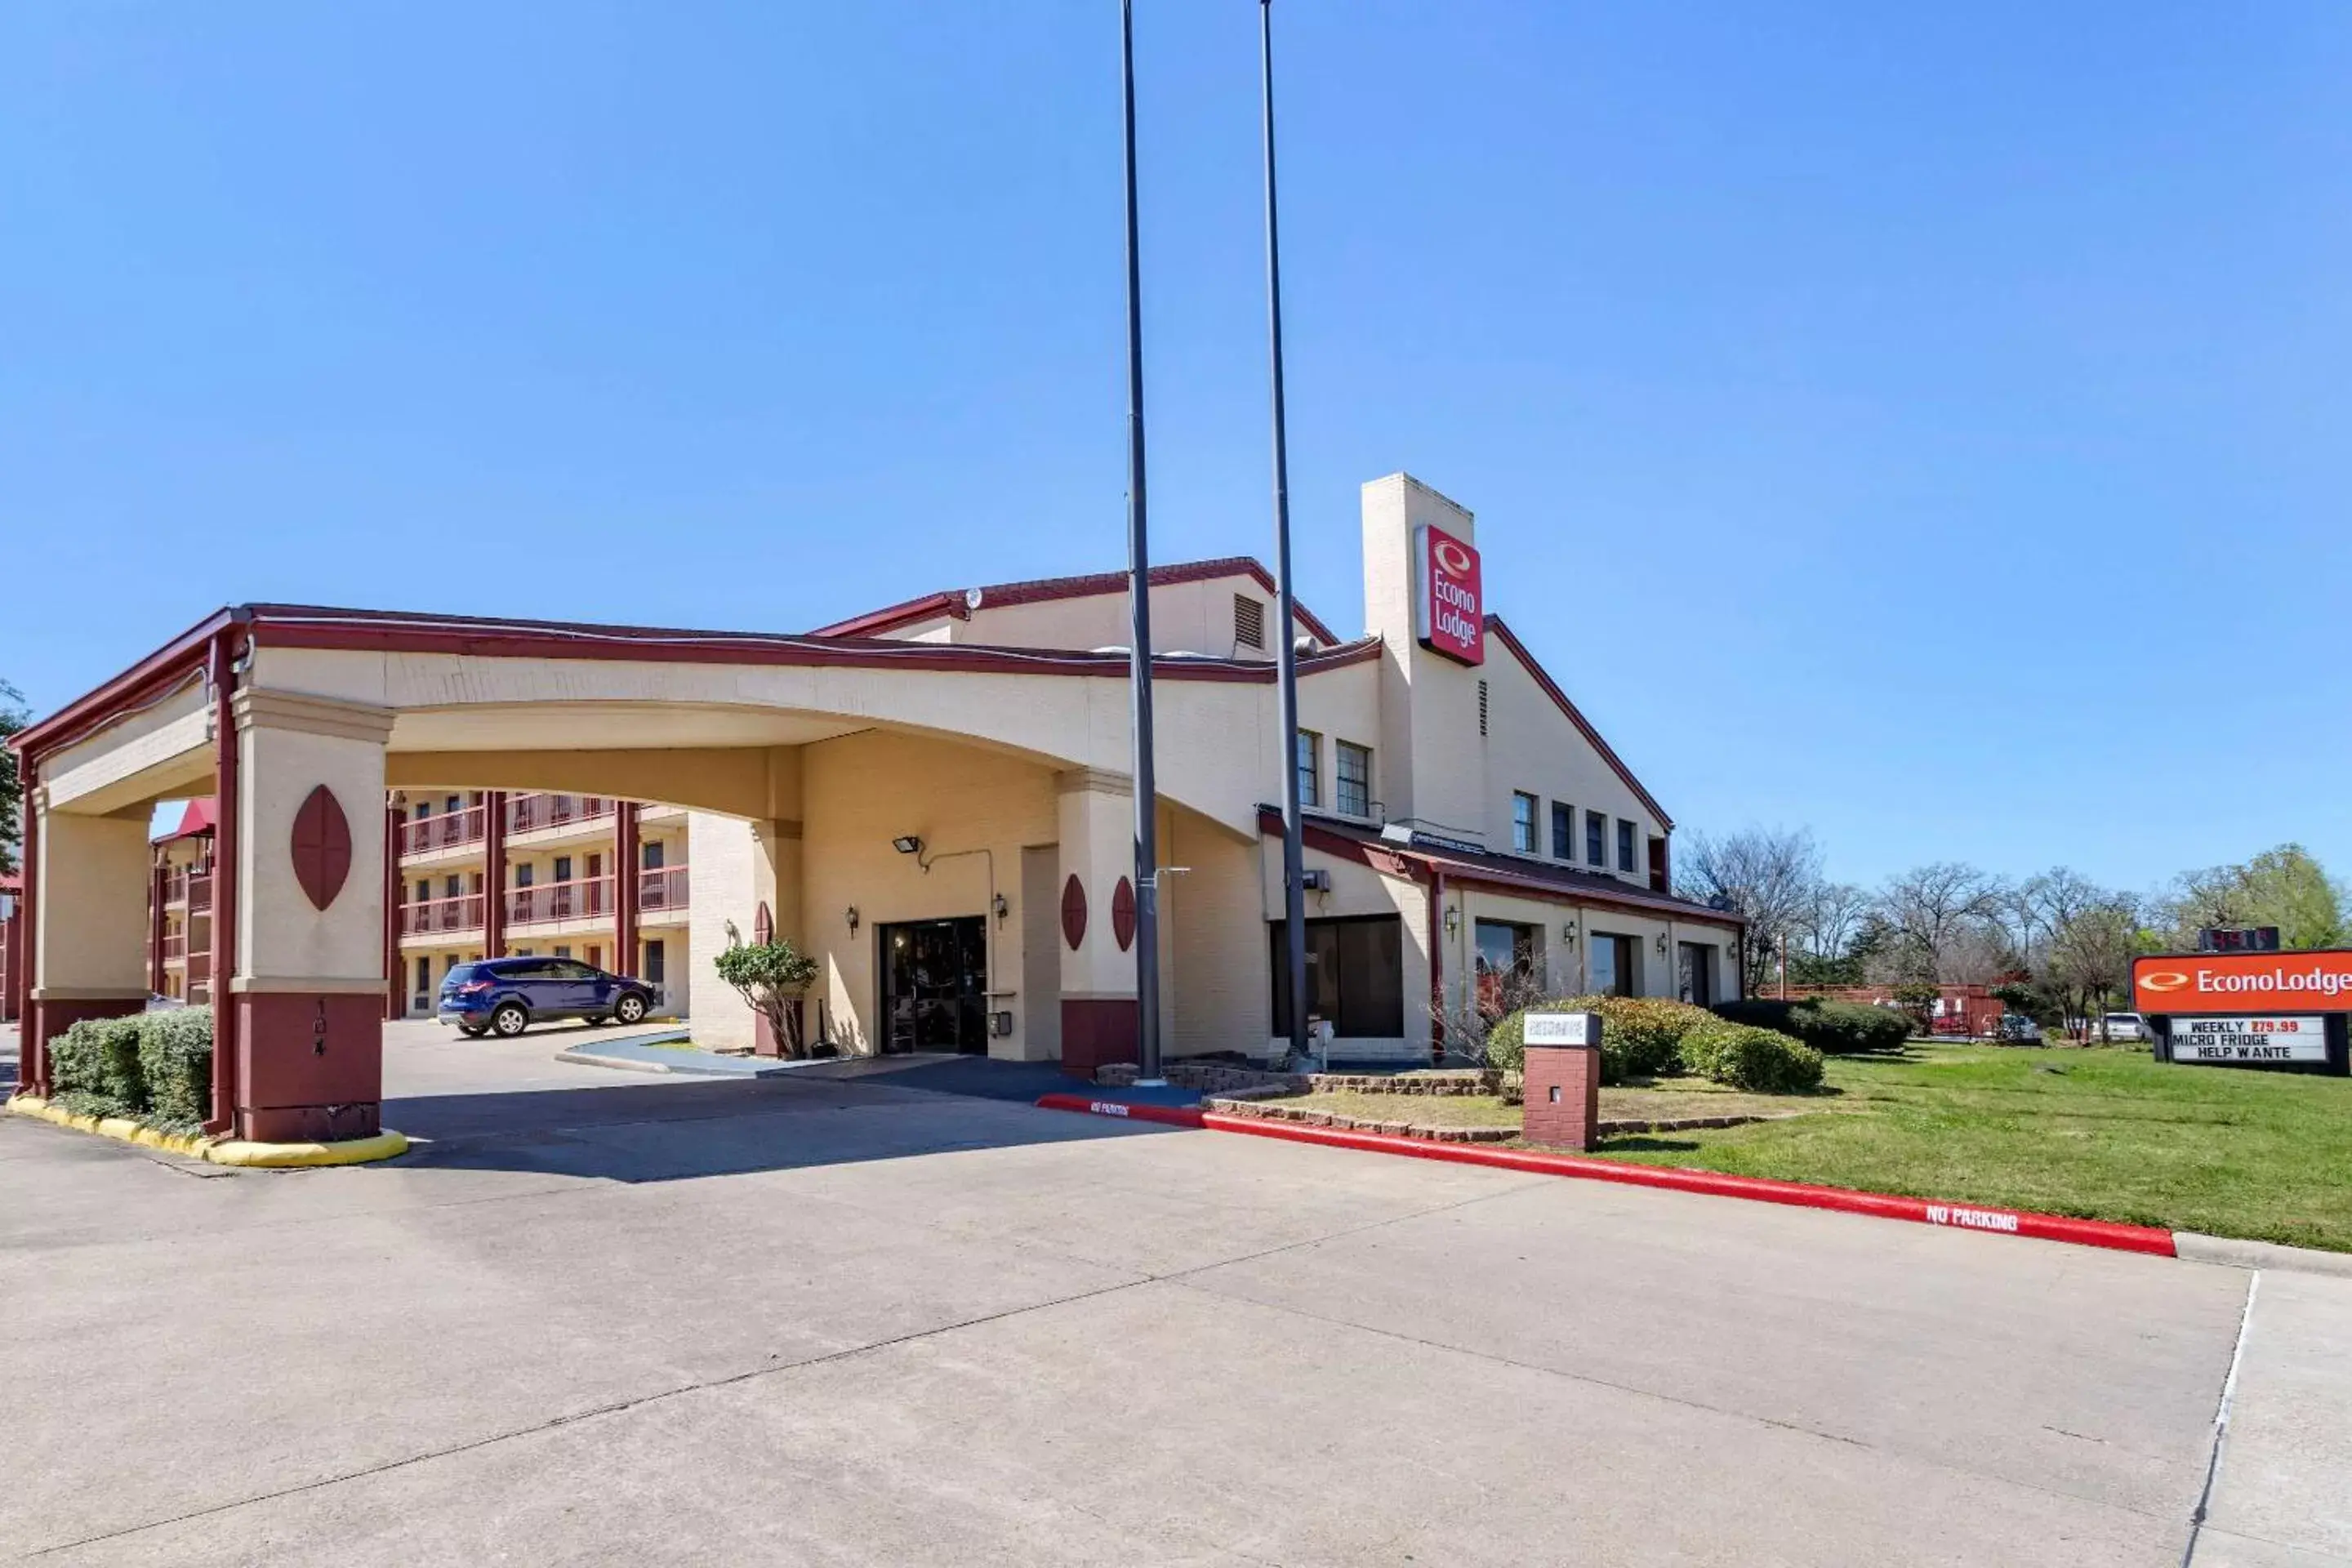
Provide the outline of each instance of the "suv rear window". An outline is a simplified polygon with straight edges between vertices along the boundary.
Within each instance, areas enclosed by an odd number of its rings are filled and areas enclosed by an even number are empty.
[[[444,984],[450,985],[460,985],[469,983],[478,976],[478,965],[465,963],[453,968],[446,974]]]

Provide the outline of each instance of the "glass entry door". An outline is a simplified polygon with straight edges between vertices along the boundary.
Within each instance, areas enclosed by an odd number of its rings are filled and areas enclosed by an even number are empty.
[[[982,917],[884,924],[878,927],[887,1052],[922,1050],[984,1054],[986,1050],[986,936]]]

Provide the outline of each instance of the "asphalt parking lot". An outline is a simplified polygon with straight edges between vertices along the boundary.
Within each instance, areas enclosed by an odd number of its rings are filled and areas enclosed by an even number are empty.
[[[2231,1424],[2192,1562],[2236,1566],[2352,1562],[2352,1280],[2237,1269],[1203,1132],[1157,1130],[892,1086],[888,1075],[709,1082],[557,1065],[567,1030],[493,1044],[401,1025],[389,1039],[387,1120],[422,1142],[384,1167],[273,1173],[198,1166],[15,1118],[0,1120],[0,1347],[5,1353],[0,1552],[61,1563],[2180,1563],[2213,1466],[2216,1412],[2236,1361]]]

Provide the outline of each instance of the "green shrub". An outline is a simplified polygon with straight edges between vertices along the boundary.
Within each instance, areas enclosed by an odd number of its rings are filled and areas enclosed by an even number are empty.
[[[1792,1036],[1825,1056],[1900,1051],[1915,1025],[1908,1014],[1897,1009],[1818,998],[1786,1001],[1765,998],[1751,998],[1717,1004],[1713,1012],[1735,1024],[1761,1027]]]
[[[189,1007],[146,1014],[141,1020],[138,1058],[146,1090],[149,1119],[159,1124],[184,1129],[200,1125],[210,1113],[212,1054],[214,1043],[213,1015],[209,1008]]]
[[[1681,1067],[1680,1042],[1692,1030],[1714,1021],[1706,1010],[1672,1000],[1601,995],[1550,999],[1538,1005],[1538,1011],[1591,1011],[1602,1016],[1601,1079],[1607,1085],[1676,1072]],[[1524,1071],[1523,1012],[1515,1012],[1491,1027],[1486,1040],[1486,1065],[1505,1072]]]
[[[1822,1072],[1822,1054],[1790,1036],[1762,1027],[1717,1019],[1689,1032],[1681,1042],[1681,1055],[1686,1069],[1717,1083],[1757,1092],[1785,1093],[1806,1091],[1819,1087]]]
[[[133,1116],[145,1109],[146,1095],[138,1058],[141,1017],[131,1016],[80,1020],[49,1041],[52,1084],[59,1097],[71,1096],[74,1108],[92,1114]]]

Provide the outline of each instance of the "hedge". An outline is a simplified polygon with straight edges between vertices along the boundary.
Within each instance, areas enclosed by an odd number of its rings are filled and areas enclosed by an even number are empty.
[[[1688,1032],[1715,1021],[1706,1009],[1663,998],[1634,998],[1612,995],[1587,995],[1548,1000],[1537,1005],[1539,1011],[1591,1011],[1602,1016],[1601,1078],[1604,1085],[1674,1073],[1682,1067],[1679,1047]],[[1486,1065],[1506,1072],[1522,1071],[1524,1065],[1523,1011],[1496,1023],[1486,1040]]]
[[[213,1020],[210,1009],[190,1007],[78,1022],[47,1042],[55,1097],[79,1112],[141,1119],[162,1127],[186,1128],[201,1124],[209,1112]]]
[[[1788,1001],[1765,998],[1751,998],[1717,1004],[1713,1012],[1731,1023],[1765,1028],[1793,1037],[1825,1056],[1900,1051],[1916,1025],[1909,1014],[1897,1009],[1819,998]]]
[[[1822,1074],[1822,1055],[1797,1039],[1771,1029],[1716,1019],[1686,1035],[1680,1048],[1686,1069],[1715,1082],[1756,1092],[1784,1093],[1805,1091],[1819,1087]]]

